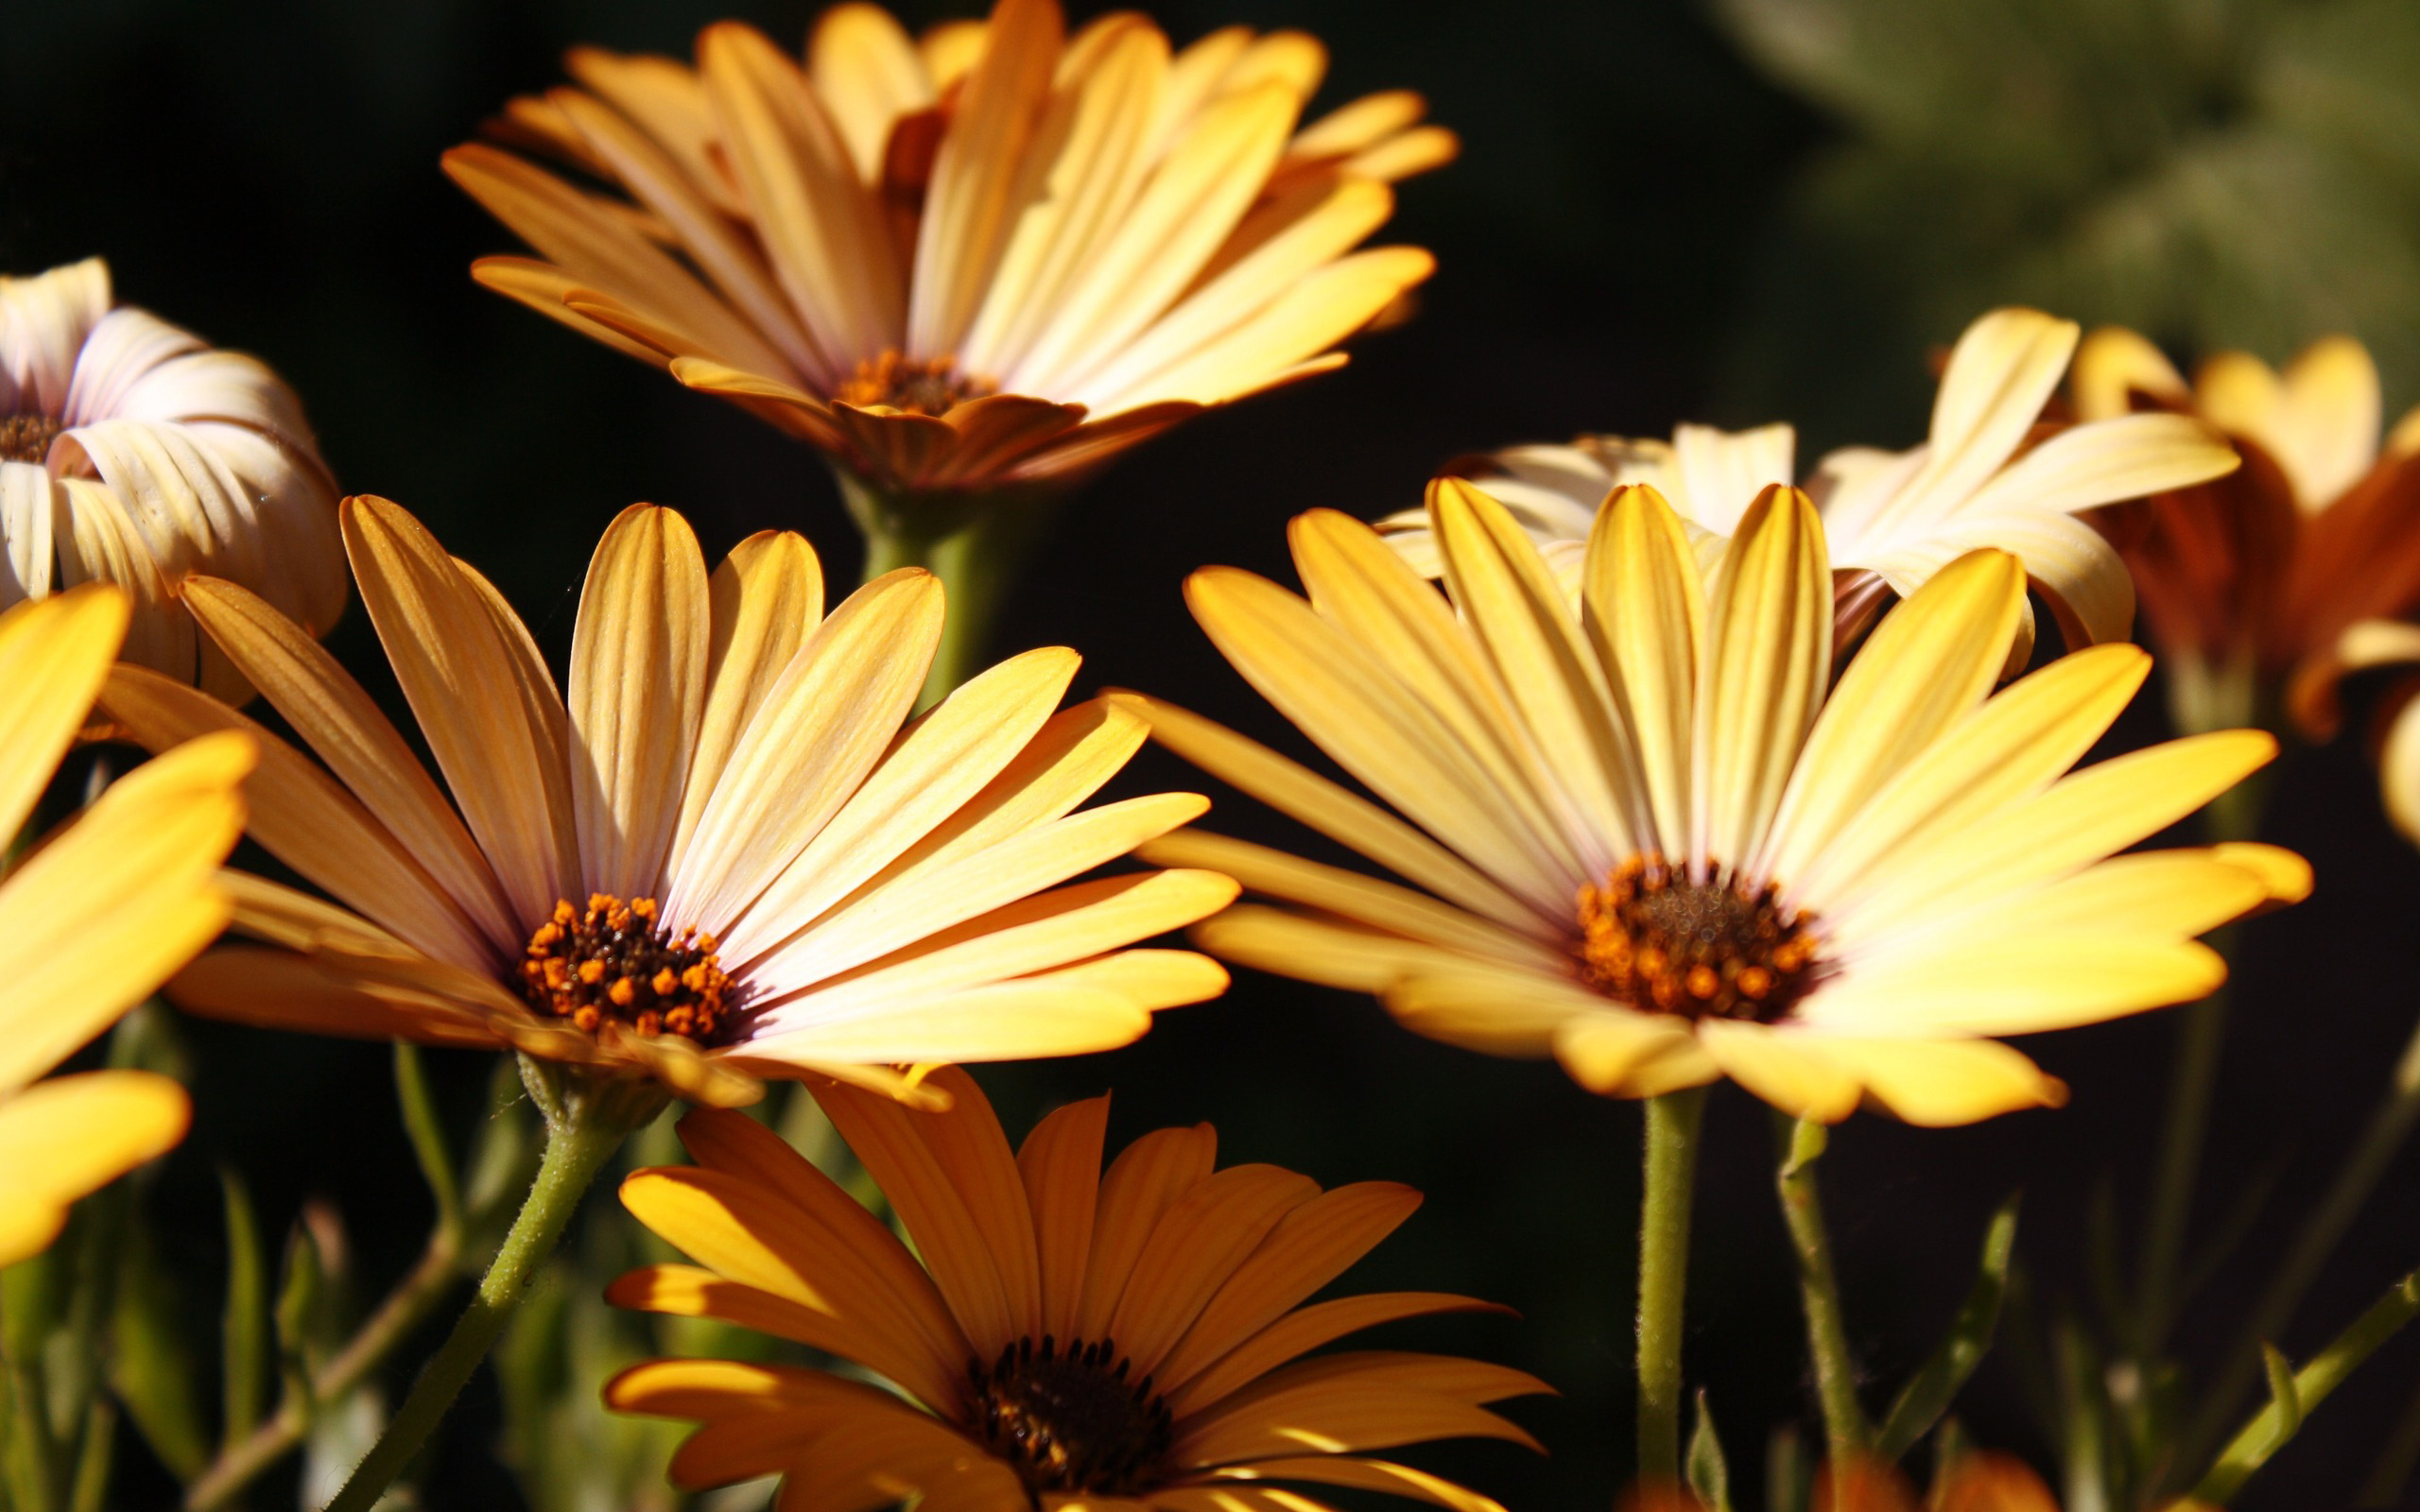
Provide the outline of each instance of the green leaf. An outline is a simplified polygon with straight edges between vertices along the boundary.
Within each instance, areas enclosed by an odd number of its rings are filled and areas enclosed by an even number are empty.
[[[2193,1491],[2196,1499],[2223,1506],[2295,1435],[2304,1419],[2360,1364],[2420,1314],[2420,1270],[2404,1277],[2298,1371],[2290,1370],[2282,1355],[2264,1345],[2264,1362],[2270,1377],[2272,1399],[2231,1440]]]
[[[319,1247],[307,1227],[298,1223],[289,1236],[284,1266],[284,1278],[274,1308],[280,1378],[285,1398],[301,1404],[307,1417],[316,1405],[312,1400],[308,1355],[326,1281]]]
[[[264,1408],[265,1382],[271,1349],[264,1248],[249,1194],[240,1177],[230,1169],[220,1169],[228,1247],[227,1291],[222,1317],[222,1446],[236,1447],[258,1424]]]
[[[1896,1398],[1879,1432],[1876,1451],[1887,1462],[1898,1461],[1931,1431],[1991,1347],[2006,1291],[2017,1217],[2018,1198],[2013,1194],[1996,1212],[1985,1233],[1978,1274],[1944,1341]]]
[[[1715,1426],[1705,1390],[1701,1387],[1696,1394],[1696,1417],[1685,1456],[1685,1477],[1689,1487],[1708,1512],[1732,1512],[1727,1464]]]
[[[112,1388],[151,1452],[182,1481],[190,1481],[207,1468],[213,1452],[204,1420],[200,1366],[182,1326],[192,1314],[159,1258],[147,1230],[135,1228],[123,1253],[110,1327],[109,1371]]]
[[[2276,1416],[2273,1435],[2272,1452],[2298,1431],[2304,1417],[2304,1409],[2290,1362],[2274,1347],[2264,1342],[2261,1348],[2264,1371]]]
[[[440,1225],[458,1229],[463,1217],[460,1186],[428,1086],[418,1046],[400,1040],[393,1046],[395,1076],[399,1104],[407,1138],[435,1204]]]

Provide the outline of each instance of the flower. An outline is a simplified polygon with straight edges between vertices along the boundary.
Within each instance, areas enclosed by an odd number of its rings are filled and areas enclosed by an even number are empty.
[[[30,277],[0,277],[0,608],[83,581],[114,583],[135,598],[124,657],[234,700],[251,693],[172,600],[185,573],[203,572],[242,582],[317,635],[330,629],[344,609],[346,583],[335,522],[335,489],[293,391],[259,360],[214,348],[140,308],[113,305],[107,264],[95,258]]]
[[[1200,797],[1165,793],[1072,813],[1144,739],[1140,722],[1094,703],[1053,713],[1080,659],[1063,647],[1032,651],[991,668],[912,725],[906,722],[943,624],[940,585],[920,569],[882,576],[824,615],[820,565],[802,538],[767,532],[746,540],[710,578],[690,527],[671,510],[635,506],[614,521],[592,560],[574,635],[568,696],[560,695],[527,631],[489,584],[395,504],[358,497],[342,505],[342,528],[363,600],[460,814],[358,684],[301,628],[237,584],[196,577],[185,592],[198,622],[326,765],[324,769],[226,707],[142,669],[120,667],[101,696],[105,710],[154,747],[216,728],[255,729],[263,750],[250,833],[266,850],[337,900],[334,904],[256,876],[233,875],[236,931],[268,943],[216,951],[179,975],[174,1001],[216,1018],[318,1032],[518,1050],[617,1082],[648,1075],[689,1098],[729,1104],[758,1095],[757,1076],[816,1072],[920,1095],[893,1065],[1079,1053],[1113,1047],[1145,1033],[1152,1009],[1217,995],[1224,973],[1193,954],[1122,948],[1215,911],[1235,894],[1223,876],[1157,871],[1057,885],[1201,813]]]
[[[143,1071],[105,1070],[36,1080],[110,1026],[211,941],[227,920],[231,902],[213,876],[243,828],[240,784],[253,758],[246,738],[227,733],[196,741],[128,773],[0,880],[0,920],[14,921],[16,938],[38,942],[0,988],[0,1267],[43,1251],[60,1230],[69,1204],[179,1143],[188,1124],[189,1100],[174,1080]],[[130,607],[116,590],[86,586],[0,612],[0,835],[21,832],[86,714],[126,631]]]
[[[2333,650],[2345,629],[2362,619],[2396,616],[2420,604],[2420,408],[2404,417],[2380,449],[2381,401],[2376,366],[2360,344],[2342,335],[2313,343],[2279,374],[2243,352],[2223,352],[2204,364],[2191,388],[2155,347],[2133,332],[2111,328],[2093,332],[2079,353],[2073,382],[2074,407],[2088,419],[2149,409],[2194,414],[2228,434],[2246,460],[2239,473],[2196,488],[2170,491],[2115,511],[2104,521],[2140,587],[2152,637],[2181,668],[2224,670],[2275,693],[2280,682],[2293,680],[2292,710],[2314,733],[2332,730]],[[2246,688],[2235,700],[2247,709],[2258,696]]]
[[[1905,597],[1966,551],[1990,546],[2014,553],[2057,615],[2070,646],[2126,638],[2135,597],[2124,565],[2101,536],[2074,517],[2083,509],[2220,477],[2237,466],[2232,451],[2207,428],[2186,417],[2116,414],[2045,434],[2037,422],[2079,341],[2076,324],[2016,307],[1982,316],[1962,335],[1944,371],[1927,444],[1897,454],[1854,447],[1825,455],[1806,489],[1818,507],[1837,569],[1841,644],[1845,649],[1892,593]],[[1710,568],[1765,485],[1792,482],[1794,430],[1782,423],[1737,434],[1685,423],[1669,443],[1590,435],[1565,446],[1519,446],[1465,463],[1457,469],[1510,507],[1576,598],[1590,528],[1608,490],[1624,484],[1652,484],[1679,513],[1702,564]],[[1378,522],[1392,544],[1431,577],[1441,573],[1439,548],[1417,508]],[[2033,639],[2031,607],[2023,611],[2011,671],[2021,667]]]
[[[1013,1152],[974,1080],[955,1069],[939,1074],[953,1098],[946,1113],[917,1113],[852,1088],[817,1084],[816,1095],[897,1212],[916,1251],[764,1126],[737,1114],[699,1110],[679,1130],[697,1166],[641,1170],[623,1182],[622,1201],[651,1230],[702,1265],[650,1265],[621,1278],[608,1297],[626,1308],[715,1317],[808,1345],[887,1379],[899,1395],[819,1370],[717,1360],[659,1359],[624,1371],[605,1390],[615,1409],[701,1422],[670,1465],[676,1485],[699,1488],[779,1472],[836,1510],[908,1501],[980,1512],[1123,1507],[1184,1512],[1261,1505],[1322,1512],[1324,1504],[1266,1482],[1387,1491],[1469,1512],[1497,1512],[1497,1503],[1426,1473],[1359,1452],[1453,1435],[1535,1442],[1484,1404],[1548,1389],[1526,1373],[1465,1359],[1391,1350],[1300,1356],[1357,1330],[1409,1316],[1502,1308],[1444,1293],[1377,1293],[1300,1305],[1391,1233],[1420,1205],[1417,1192],[1385,1181],[1322,1190],[1308,1178],[1265,1163],[1213,1169],[1217,1136],[1207,1124],[1147,1134],[1100,1172],[1107,1096],[1059,1108]]]
[[[1333,348],[1431,271],[1428,253],[1404,247],[1352,250],[1392,214],[1390,180],[1450,161],[1457,145],[1409,91],[1366,95],[1297,132],[1295,121],[1324,70],[1325,51],[1306,34],[1225,28],[1178,52],[1145,16],[1114,11],[1067,38],[1056,0],[1001,0],[987,24],[948,24],[915,41],[876,6],[836,6],[814,27],[803,68],[752,27],[721,22],[700,34],[695,69],[669,59],[576,49],[567,65],[580,85],[512,102],[499,129],[508,142],[560,159],[621,194],[593,194],[495,145],[467,144],[445,155],[447,173],[540,254],[475,264],[479,282],[804,439],[885,498],[978,492],[1075,477],[1197,411],[1342,364]]]
[[[1205,833],[1172,833],[1141,852],[1159,863],[1214,867],[1285,907],[1241,905],[1196,929],[1196,942],[1232,961],[1377,995],[1399,1021],[1435,1039],[1504,1056],[1555,1056],[1582,1085],[1607,1095],[1649,1096],[1727,1075],[1790,1113],[1837,1121],[1867,1099],[1915,1124],[1955,1124],[2063,1099],[2062,1087],[1993,1036],[2059,1028],[2202,996],[2222,980],[2223,962],[2193,936],[2309,885],[2300,858],[2258,846],[2109,857],[2192,811],[2274,755],[2270,735],[2243,730],[2170,743],[2062,776],[2106,730],[2149,672],[2149,656],[2123,643],[2071,653],[1987,698],[2019,627],[2026,575],[2006,552],[1964,553],[1884,617],[1832,689],[1832,577],[1821,520],[1805,493],[1769,486],[1705,574],[1680,518],[1651,486],[1616,488],[1589,537],[1577,614],[1514,514],[1467,482],[1443,478],[1428,502],[1451,604],[1362,524],[1330,510],[1298,517],[1290,540],[1310,601],[1234,568],[1198,571],[1185,587],[1195,615],[1228,660],[1289,720],[1403,818],[1231,732],[1155,698],[1125,697],[1176,753],[1415,884],[1404,885]]]

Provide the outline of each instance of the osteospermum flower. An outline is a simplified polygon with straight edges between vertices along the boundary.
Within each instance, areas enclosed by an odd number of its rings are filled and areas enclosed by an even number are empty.
[[[0,916],[43,943],[0,982],[0,1267],[40,1252],[58,1235],[70,1203],[174,1145],[186,1130],[190,1102],[174,1080],[146,1072],[110,1069],[36,1080],[106,1029],[205,946],[226,922],[231,902],[213,876],[243,828],[240,784],[252,761],[250,742],[231,733],[190,743],[117,780],[80,816],[0,876]],[[0,612],[0,837],[19,834],[85,716],[125,634],[130,606],[117,591],[85,587]]]
[[[324,633],[341,614],[347,589],[335,522],[335,490],[292,389],[256,358],[221,351],[138,308],[113,304],[107,265],[95,258],[26,278],[0,277],[0,607],[88,580],[112,583],[134,596],[124,657],[233,699],[250,693],[173,601],[178,580],[191,571],[242,581],[314,634]]]
[[[623,1203],[662,1238],[701,1263],[649,1266],[622,1278],[608,1295],[624,1307],[720,1318],[820,1349],[889,1381],[897,1394],[821,1371],[715,1360],[657,1360],[626,1371],[606,1388],[614,1408],[700,1422],[670,1466],[675,1484],[697,1488],[778,1472],[818,1507],[861,1512],[905,1501],[977,1512],[1087,1507],[1322,1510],[1289,1484],[1392,1492],[1467,1512],[1495,1512],[1495,1502],[1363,1452],[1455,1435],[1534,1442],[1485,1404],[1548,1389],[1526,1373],[1464,1359],[1389,1350],[1302,1355],[1380,1322],[1492,1306],[1435,1292],[1367,1294],[1300,1305],[1384,1239],[1419,1206],[1419,1194],[1391,1182],[1362,1182],[1324,1192],[1306,1177],[1266,1164],[1215,1169],[1216,1132],[1207,1125],[1147,1134],[1101,1172],[1106,1096],[1060,1108],[1013,1152],[972,1078],[948,1071],[949,1111],[920,1114],[847,1087],[817,1086],[817,1096],[899,1214],[915,1252],[816,1168],[744,1115],[699,1110],[680,1126],[696,1167],[647,1169],[624,1181]]]
[[[446,171],[540,253],[475,264],[478,280],[618,350],[665,366],[685,386],[724,396],[809,443],[887,501],[1068,479],[1195,412],[1342,363],[1332,348],[1431,271],[1429,254],[1408,247],[1354,251],[1392,213],[1391,180],[1450,160],[1456,145],[1408,91],[1368,95],[1297,131],[1297,118],[1324,70],[1324,49],[1305,34],[1226,28],[1177,52],[1145,16],[1113,11],[1067,38],[1056,0],[1001,0],[987,23],[944,25],[916,42],[882,9],[852,3],[828,10],[814,28],[803,66],[748,26],[719,23],[700,35],[696,64],[579,49],[567,61],[580,85],[513,102],[500,129],[506,141],[558,158],[616,192],[595,194],[495,146],[468,145],[446,155]]]
[[[347,499],[341,520],[359,591],[455,801],[447,799],[365,692],[301,628],[237,584],[198,577],[185,590],[196,619],[327,765],[264,732],[251,834],[337,902],[238,874],[234,929],[268,943],[215,952],[179,976],[171,996],[188,1009],[266,1026],[517,1050],[620,1079],[650,1075],[689,1098],[728,1103],[756,1096],[756,1077],[816,1071],[916,1095],[898,1065],[1098,1051],[1139,1037],[1155,1008],[1216,995],[1224,973],[1191,953],[1122,949],[1220,907],[1234,886],[1205,872],[1149,872],[1059,885],[1202,812],[1201,798],[1167,793],[1073,813],[1140,745],[1140,722],[1095,704],[1054,713],[1079,659],[1061,647],[1032,651],[991,668],[912,725],[908,719],[942,627],[940,584],[913,568],[873,581],[825,615],[819,563],[803,539],[767,532],[745,541],[709,578],[695,538],[678,514],[643,505],[623,512],[601,539],[580,600],[567,691],[561,695],[526,629],[489,585],[393,503]],[[156,746],[250,720],[142,669],[119,668],[101,703],[135,737]]]
[[[2333,651],[2346,629],[2363,619],[2398,616],[2420,603],[2420,408],[2403,417],[2380,447],[2381,396],[2376,365],[2359,342],[2338,335],[2312,344],[2280,373],[2243,352],[2221,353],[2204,364],[2191,387],[2155,347],[2133,332],[2113,328],[2094,332],[2079,354],[2073,385],[2074,406],[2086,418],[2158,409],[2196,415],[2228,434],[2246,460],[2240,472],[2200,487],[2169,492],[2114,512],[2103,521],[2138,582],[2152,636],[2186,678],[2184,691],[2206,688],[2245,714],[2293,680],[2293,713],[2313,734],[2332,731]]]
[[[1926,444],[1900,453],[1853,447],[1826,455],[1805,488],[1822,515],[1838,586],[1841,642],[1845,647],[1893,593],[1904,597],[1965,551],[1991,546],[2018,556],[2074,645],[2126,638],[2134,614],[2134,591],[2123,563],[2102,536],[2075,517],[2080,511],[2221,476],[2238,466],[2232,450],[2209,428],[2185,416],[2118,414],[2048,432],[2038,422],[2077,346],[2079,327],[2032,310],[2007,308],[1981,317],[1962,334],[1945,368]],[[1763,487],[1794,481],[1794,431],[1781,423],[1737,434],[1682,424],[1668,442],[1588,435],[1568,445],[1523,445],[1474,459],[1458,469],[1508,506],[1576,599],[1589,534],[1606,493],[1625,484],[1653,485],[1679,514],[1702,565],[1711,568]],[[1443,568],[1424,510],[1412,509],[1378,522],[1392,544],[1431,577]],[[2016,666],[2032,643],[2031,608],[2022,616]]]
[[[1711,575],[1702,571],[1682,521],[1651,487],[1616,490],[1590,534],[1577,614],[1517,518],[1477,488],[1444,478],[1429,506],[1450,603],[1361,524],[1329,511],[1297,518],[1290,540],[1309,600],[1240,570],[1206,568],[1186,584],[1194,614],[1246,679],[1401,817],[1238,736],[1156,699],[1131,699],[1173,750],[1407,879],[1409,886],[1207,833],[1175,833],[1142,852],[1162,862],[1216,867],[1283,907],[1239,906],[1195,931],[1213,954],[1290,976],[1374,992],[1412,1029],[1501,1056],[1555,1056],[1582,1085],[1610,1095],[1649,1096],[1728,1075],[1787,1111],[1834,1121],[1866,1098],[1916,1124],[1952,1124],[2062,1099],[2061,1086],[1995,1037],[2080,1024],[2206,994],[2225,967],[2194,935],[2308,885],[2300,858],[2256,846],[2110,857],[2191,811],[2273,757],[2273,738],[2244,730],[2174,742],[2066,774],[2128,702],[2151,665],[2138,647],[2111,644],[2070,654],[1987,698],[2020,625],[2026,574],[2002,551],[1965,553],[1887,614],[1832,689],[1832,573],[1821,521],[1804,493],[1772,487],[1751,507]]]

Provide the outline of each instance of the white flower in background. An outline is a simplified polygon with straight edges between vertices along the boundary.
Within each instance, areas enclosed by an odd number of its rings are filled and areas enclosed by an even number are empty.
[[[2125,638],[2134,616],[2134,588],[2116,551],[2078,512],[2227,474],[2238,462],[2215,430],[2187,416],[2127,414],[2043,432],[2042,419],[2081,336],[2075,323],[2014,307],[1985,314],[1962,335],[1942,376],[1927,443],[1901,453],[1853,447],[1827,454],[1803,486],[1821,511],[1831,550],[1843,644],[1892,593],[1903,598],[1965,552],[1988,546],[2015,554],[2075,644]],[[1600,503],[1620,484],[1652,485],[1680,515],[1703,566],[1710,567],[1764,486],[1794,483],[1794,430],[1781,423],[1739,433],[1684,423],[1669,441],[1587,435],[1567,445],[1522,445],[1489,455],[1456,470],[1509,507],[1576,598],[1583,546]],[[1408,509],[1377,522],[1392,546],[1432,578],[1441,569],[1425,509]],[[2030,608],[2014,653],[2021,662],[2032,641]]]
[[[349,584],[335,516],[336,489],[291,388],[258,359],[216,349],[138,307],[113,305],[108,266],[97,257],[29,277],[0,277],[0,609],[89,580],[121,585],[137,604],[122,656],[238,701],[251,691],[174,600],[176,586],[189,571],[237,580],[319,636],[340,616]]]

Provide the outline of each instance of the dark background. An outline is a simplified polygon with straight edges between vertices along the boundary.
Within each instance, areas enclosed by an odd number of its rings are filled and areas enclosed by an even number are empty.
[[[2185,351],[2245,340],[2274,360],[2322,330],[2348,325],[2381,352],[2392,415],[2415,399],[2411,102],[2393,88],[2406,36],[2393,6],[2219,7],[2004,3],[1972,24],[1911,4],[1515,6],[1187,0],[1152,8],[1180,43],[1225,22],[1312,29],[1334,54],[1323,107],[1374,87],[1415,86],[1466,143],[1459,164],[1407,185],[1388,237],[1433,248],[1442,265],[1412,323],[1358,343],[1348,370],[1192,423],[1125,461],[1079,498],[1006,610],[997,648],[1063,642],[1088,653],[1085,684],[1147,687],[1300,751],[1186,620],[1177,585],[1206,561],[1283,574],[1282,522],[1318,505],[1370,516],[1414,501],[1432,468],[1456,453],[1596,428],[1653,435],[1678,421],[1804,420],[1801,457],[1848,439],[1900,446],[1922,437],[1928,352],[1993,300],[2034,299],[2079,318],[2136,320]],[[473,286],[466,263],[513,244],[440,176],[435,160],[511,94],[552,84],[568,43],[683,52],[700,24],[735,10],[787,42],[804,37],[812,5],[450,0],[388,5],[4,0],[0,28],[0,267],[24,273],[95,252],[110,258],[122,298],[271,361],[302,394],[343,487],[398,498],[499,583],[560,657],[596,531],[633,498],[682,508],[714,554],[769,524],[803,529],[845,580],[859,550],[816,458],[752,421]],[[1531,1367],[1564,1395],[1512,1407],[1554,1451],[1545,1463],[1501,1444],[1414,1453],[1520,1505],[1603,1506],[1627,1467],[1637,1110],[1580,1093],[1553,1067],[1487,1060],[1409,1037],[1363,999],[1246,974],[1225,1001],[1170,1013],[1142,1044],[1106,1057],[983,1072],[1013,1132],[1055,1101],[1116,1087],[1114,1143],[1167,1122],[1216,1121],[1225,1160],[1274,1160],[1323,1181],[1400,1177],[1428,1192],[1427,1208],[1355,1275],[1357,1287],[1461,1290],[1512,1303],[1525,1316],[1397,1332]],[[2174,1026],[2158,1015],[2026,1044],[2075,1088],[2072,1107],[1942,1133],[1854,1119],[1824,1165],[1854,1335],[1879,1411],[1955,1310],[1989,1211],[2023,1186],[2022,1254],[2044,1309],[2085,1301],[2086,1211],[2103,1183],[2135,1232]],[[2366,1114],[2414,1016],[2418,866],[2377,818],[2372,777],[2350,745],[2289,755],[2268,832],[2320,865],[2311,903],[2251,928],[2203,1216],[2274,1159],[2288,1175],[2245,1253],[2273,1254]],[[406,1263],[428,1218],[392,1108],[385,1050],[192,1025],[199,1117],[147,1199],[198,1299],[198,1340],[222,1260],[214,1168],[244,1171],[272,1235],[313,1195],[341,1208],[373,1287]],[[1760,1107],[1729,1087],[1713,1098],[1692,1282],[1688,1378],[1708,1389],[1749,1503],[1768,1431],[1815,1425]],[[2245,1506],[2341,1503],[2420,1380],[2420,1349],[2399,1341],[2323,1409]],[[2419,1159],[2403,1159],[2284,1344],[2305,1354],[2420,1257]],[[487,1453],[495,1397],[481,1386],[436,1466],[435,1504],[509,1506],[519,1493]],[[1975,1436],[2051,1462],[2006,1359],[1992,1362],[1960,1406]],[[2227,1338],[2260,1273],[2238,1263],[2194,1302],[2188,1357]],[[2160,183],[2217,172],[2241,202],[2158,218]],[[448,1104],[467,1125],[488,1067],[476,1057],[436,1057]],[[373,687],[385,672],[357,612],[334,643]],[[1228,801],[1219,827],[1289,841],[1274,822]],[[1128,789],[1197,781],[1152,755]],[[165,1489],[130,1458],[128,1504]],[[2159,732],[2148,695],[2121,743]],[[2152,229],[2108,252],[2128,214]],[[913,4],[916,24],[968,8]]]

